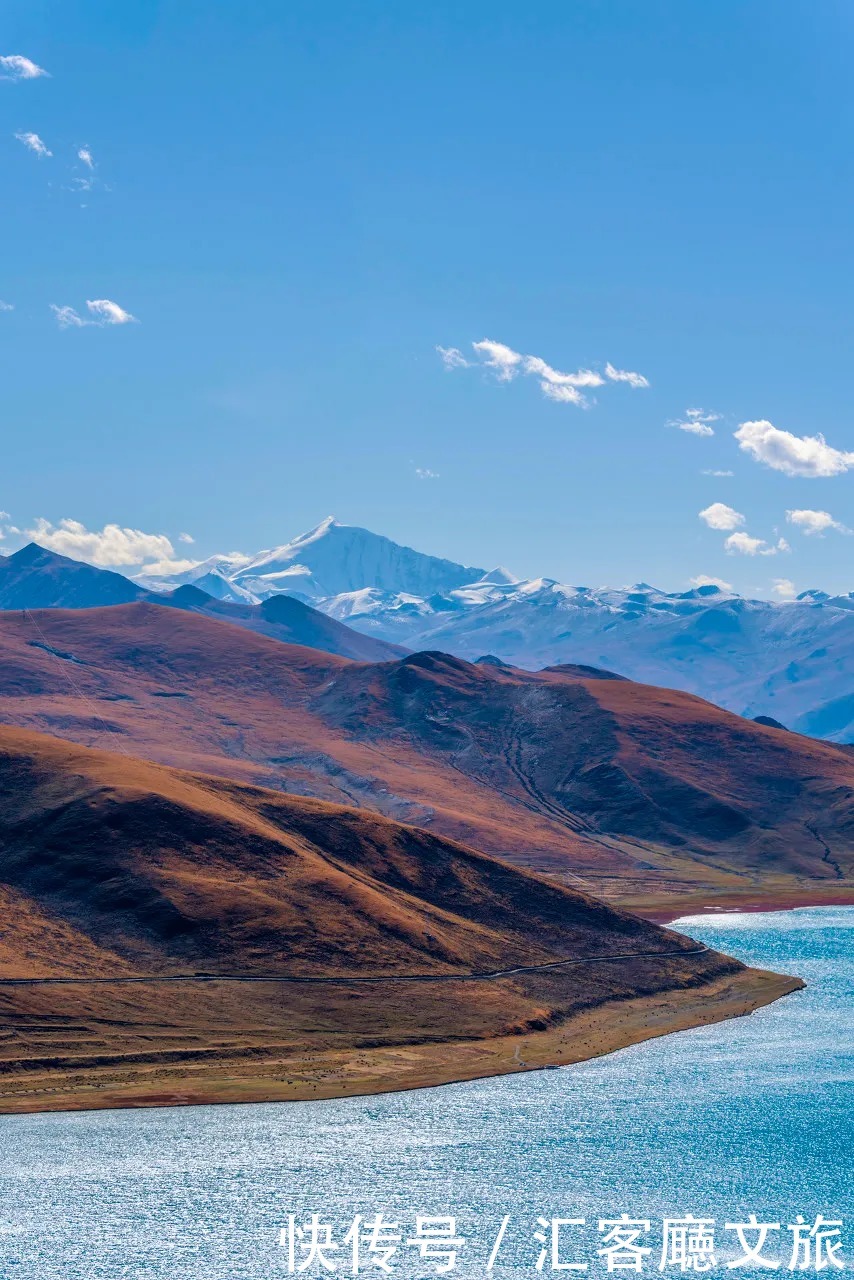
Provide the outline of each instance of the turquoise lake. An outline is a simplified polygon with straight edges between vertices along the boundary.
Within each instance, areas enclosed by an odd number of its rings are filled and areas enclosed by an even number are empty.
[[[382,1097],[329,1102],[0,1117],[0,1277],[21,1280],[262,1280],[287,1274],[287,1251],[277,1243],[288,1214],[319,1213],[339,1241],[355,1215],[381,1212],[411,1236],[416,1213],[453,1214],[464,1243],[452,1276],[485,1276],[490,1247],[504,1215],[511,1215],[493,1273],[499,1280],[537,1274],[537,1218],[585,1218],[586,1226],[567,1229],[562,1257],[590,1262],[589,1274],[608,1274],[597,1255],[599,1218],[649,1219],[645,1274],[680,1274],[678,1267],[659,1272],[661,1219],[694,1216],[741,1223],[753,1211],[764,1222],[792,1223],[796,1214],[842,1219],[848,1269],[854,1262],[854,908],[820,908],[793,912],[696,917],[679,922],[680,929],[747,962],[803,976],[808,988],[746,1018],[665,1037],[580,1066]],[[390,1264],[394,1275],[416,1278],[436,1273],[412,1248],[402,1248]],[[739,1254],[732,1234],[719,1232],[718,1274],[770,1274],[747,1267],[729,1272],[725,1263]],[[791,1235],[783,1229],[765,1248],[788,1275]],[[350,1275],[349,1254],[341,1250],[337,1271]],[[368,1259],[361,1274],[383,1275]]]

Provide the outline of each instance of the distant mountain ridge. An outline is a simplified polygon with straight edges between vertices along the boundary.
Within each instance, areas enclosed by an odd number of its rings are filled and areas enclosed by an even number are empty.
[[[149,597],[163,603],[229,622],[288,644],[297,644],[358,661],[375,662],[399,658],[408,651],[404,648],[361,633],[289,595],[280,594],[269,597],[259,604],[236,603],[213,598],[195,584],[185,584],[167,596]]]
[[[148,573],[131,583],[120,575],[57,557],[68,573],[39,560],[53,553],[24,549],[0,564],[0,607],[81,607],[126,602],[193,584],[221,603],[238,607],[229,620],[264,630],[269,620],[254,612],[266,601],[291,597],[384,648],[370,651],[369,661],[402,650],[439,649],[473,660],[487,654],[516,666],[533,669],[570,663],[609,669],[636,680],[691,691],[743,716],[768,716],[798,731],[844,743],[854,741],[854,593],[832,596],[814,589],[789,602],[753,601],[711,585],[669,594],[644,583],[622,589],[567,586],[549,578],[519,580],[502,566],[488,571],[420,553],[367,530],[345,525],[330,517],[308,533],[256,556],[215,555],[179,575],[159,576]],[[355,658],[359,642],[329,650]],[[315,617],[306,632],[324,638]],[[26,551],[36,568],[18,562]],[[342,632],[320,645],[343,642]]]
[[[13,554],[0,559],[0,609],[76,608],[129,603],[145,596],[144,589],[121,574],[64,557],[31,542]]]
[[[310,600],[325,599],[371,586],[383,591],[424,596],[451,590],[481,576],[485,571],[421,553],[362,528],[347,526],[330,516],[309,532],[271,550],[265,550],[229,570],[226,557],[216,557],[199,567],[218,576],[240,590],[248,591],[259,601],[272,594],[286,592]],[[174,585],[196,581],[194,570],[168,580]]]
[[[621,589],[567,586],[549,578],[519,580],[504,567],[486,571],[427,556],[329,518],[305,535],[226,571],[221,560],[204,562],[199,570],[220,574],[216,591],[223,599],[260,601],[278,593],[293,594],[356,631],[410,649],[440,649],[474,661],[484,653],[530,670],[569,662],[614,670],[633,679],[688,690],[747,717],[768,716],[803,732],[841,742],[854,742],[854,593],[835,596],[816,590],[805,591],[795,601],[777,602],[746,599],[712,584],[669,594],[644,583]]]
[[[73,560],[32,543],[0,561],[0,610],[85,609],[150,600],[214,617],[290,644],[298,644],[359,661],[376,662],[400,657],[407,649],[362,633],[286,594],[277,594],[258,604],[253,596],[235,589],[226,601],[202,589],[217,582],[214,572],[204,574],[193,584],[185,584],[167,592],[153,592],[115,572]]]

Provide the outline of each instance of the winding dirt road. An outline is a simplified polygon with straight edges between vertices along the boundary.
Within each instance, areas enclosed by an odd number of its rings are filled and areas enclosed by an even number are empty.
[[[613,953],[583,958],[567,959],[527,966],[520,965],[498,970],[453,974],[410,974],[363,977],[305,976],[267,974],[253,975],[217,974],[200,972],[191,974],[108,977],[66,977],[14,978],[0,977],[0,987],[59,985],[118,985],[152,983],[228,982],[235,983],[282,983],[327,985],[374,984],[397,982],[436,982],[493,980],[518,974],[531,973],[572,966],[623,960],[635,960],[651,958],[695,955],[707,952],[709,948],[705,944],[690,948],[634,953]]]

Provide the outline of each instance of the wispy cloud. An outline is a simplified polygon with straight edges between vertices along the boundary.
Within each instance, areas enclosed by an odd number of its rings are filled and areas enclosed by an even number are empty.
[[[77,149],[76,155],[85,172],[76,174],[72,177],[69,189],[77,193],[91,192],[96,186],[103,187],[97,177],[95,161],[91,149],[84,146]]]
[[[689,578],[690,585],[696,588],[707,586],[713,586],[718,588],[723,591],[733,591],[732,585],[721,578],[703,574]]]
[[[837,520],[828,512],[822,510],[800,509],[793,509],[786,512],[786,518],[788,522],[798,527],[807,535],[823,536],[829,529],[845,534],[851,534],[852,530]]]
[[[81,327],[95,322],[83,319],[72,306],[60,306],[56,304],[50,304],[50,309],[54,314],[60,328],[77,327]]]
[[[731,533],[724,543],[724,548],[728,554],[741,554],[751,556],[771,556],[783,552],[787,552],[791,549],[785,539],[779,538],[776,544],[769,544],[766,540],[753,537],[742,531]]]
[[[726,504],[720,502],[716,502],[699,512],[699,518],[705,522],[709,528],[720,531],[727,531],[736,529],[745,523],[745,516]]]
[[[17,132],[14,137],[40,158],[46,158],[51,157],[53,153],[49,149],[37,133],[33,132]]]
[[[444,347],[438,344],[435,349],[440,356],[446,369],[451,370],[457,368],[466,368],[471,367],[471,362],[467,360],[459,349],[455,347]]]
[[[473,348],[478,356],[487,366],[493,370],[500,381],[508,381],[515,377],[523,363],[524,357],[506,345],[502,343],[487,339],[472,343]]]
[[[41,77],[48,77],[49,73],[30,59],[22,55],[16,54],[0,56],[0,79],[7,80],[29,80]]]
[[[778,597],[784,600],[792,600],[796,598],[797,594],[797,589],[795,585],[791,580],[784,578],[777,578],[773,580],[772,590]]]
[[[700,437],[710,437],[716,433],[710,424],[720,420],[720,415],[716,413],[708,413],[700,408],[688,408],[682,418],[670,420],[667,425]]]
[[[11,312],[15,309],[13,304],[4,301],[0,301],[0,312]]]
[[[540,357],[517,352],[505,344],[491,339],[485,339],[471,343],[476,359],[471,361],[457,348],[436,347],[446,369],[479,367],[489,369],[499,382],[509,382],[521,374],[537,378],[543,395],[552,401],[585,407],[589,402],[583,390],[602,387],[608,382],[624,383],[634,388],[649,387],[649,382],[643,375],[632,371],[618,369],[608,362],[603,373],[590,369],[582,369],[572,372],[563,372],[553,367]]]
[[[60,328],[83,327],[96,326],[100,327],[121,325],[137,322],[135,317],[111,300],[104,299],[87,300],[86,305],[90,313],[89,317],[82,316],[72,306],[64,305],[50,304],[50,309],[54,314]]]
[[[718,478],[727,478],[732,477],[734,474],[733,470],[705,469],[701,471],[701,475]]]
[[[174,556],[174,547],[166,535],[149,533],[111,523],[99,531],[89,530],[79,521],[65,518],[55,525],[43,518],[38,518],[33,528],[26,530],[27,535],[42,546],[69,557],[83,560],[101,567],[136,566],[150,560],[171,560]]]
[[[854,452],[839,450],[829,445],[821,434],[814,436],[798,436],[775,427],[767,420],[743,422],[734,434],[740,448],[765,466],[792,476],[812,478],[832,477],[843,473],[854,466]]]
[[[609,361],[605,367],[605,375],[611,381],[625,383],[634,388],[639,389],[648,388],[650,385],[649,381],[645,376],[633,371],[623,370],[616,369]]]
[[[195,540],[193,536],[185,532],[181,532],[178,536],[178,540],[182,543],[187,544],[193,544]]]
[[[439,478],[439,473],[428,468],[416,467],[415,469],[415,473],[418,478],[422,480],[430,480]]]

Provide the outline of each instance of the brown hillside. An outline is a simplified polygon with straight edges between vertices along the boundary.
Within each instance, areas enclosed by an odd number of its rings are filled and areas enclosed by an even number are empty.
[[[467,1074],[465,1053],[455,1059],[453,1044],[464,1040],[494,1055],[509,1037],[552,1031],[551,1055],[585,1026],[592,1046],[590,1016],[600,1010],[610,1033],[638,1039],[673,1021],[723,1017],[792,989],[798,983],[762,975],[671,932],[452,842],[381,817],[169,768],[9,728],[0,730],[0,900],[4,909],[0,956],[0,1110],[129,1101],[228,1096],[238,1080],[243,1096],[279,1096],[285,1080],[302,1096],[334,1077],[334,1093],[363,1087],[373,1052],[411,1047],[423,1069],[444,1080]],[[472,975],[570,961],[576,963],[499,977]]]
[[[555,668],[536,673],[427,653],[385,663],[357,663],[269,639],[200,615],[143,603],[96,610],[0,615],[0,719],[94,745],[125,748],[155,760],[371,809],[433,830],[520,863],[566,877],[625,903],[661,904],[717,900],[844,900],[854,886],[854,757],[845,749],[742,719],[690,695],[600,676],[579,668]]]

